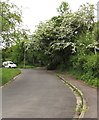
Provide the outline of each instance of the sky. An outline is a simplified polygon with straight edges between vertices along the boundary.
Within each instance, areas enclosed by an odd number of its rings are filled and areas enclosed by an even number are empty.
[[[99,0],[73,0],[75,1],[71,0],[9,0],[18,6],[20,8],[22,5],[22,16],[24,17],[22,17],[24,25],[29,27],[26,28],[28,28],[32,31],[35,31],[36,27],[34,26],[37,26],[41,21],[45,21],[48,20],[54,16],[57,16],[58,14],[57,9],[61,3],[63,1],[68,2],[71,10],[74,12],[74,11],[78,10],[79,6],[83,4],[88,2],[96,5]]]

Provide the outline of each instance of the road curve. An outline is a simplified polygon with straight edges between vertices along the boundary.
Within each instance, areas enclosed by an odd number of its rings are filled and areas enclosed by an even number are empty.
[[[60,81],[60,79],[56,77],[56,76],[54,73],[46,71],[47,70],[31,69],[22,69],[22,74],[18,76],[15,80],[6,86],[2,88],[2,114],[3,118],[72,118],[75,113],[76,104],[76,100],[74,95],[70,89]]]

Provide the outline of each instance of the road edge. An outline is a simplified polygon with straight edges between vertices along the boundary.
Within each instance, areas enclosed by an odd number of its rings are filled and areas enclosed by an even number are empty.
[[[69,81],[61,76],[62,75],[56,74],[56,76],[60,78],[64,84],[66,84],[73,92],[75,96],[77,101],[76,104],[75,114],[73,118],[84,118],[84,115],[88,109],[87,103],[82,92],[80,91],[82,90],[80,90],[72,84],[69,82],[67,82]]]
[[[1,86],[0,87],[1,88],[2,88],[13,82],[14,82],[14,80],[22,73],[17,74],[15,77],[14,77],[8,82],[5,84]]]

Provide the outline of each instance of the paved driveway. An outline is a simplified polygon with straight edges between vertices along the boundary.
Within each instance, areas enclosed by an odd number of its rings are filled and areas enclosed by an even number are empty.
[[[57,78],[55,74],[51,72],[45,71],[47,70],[29,69],[22,69],[22,74],[17,77],[13,82],[2,88],[2,97],[3,105],[2,103],[3,113],[3,118],[72,118],[75,112],[76,102],[76,101],[75,97],[70,89],[62,83],[59,78]]]

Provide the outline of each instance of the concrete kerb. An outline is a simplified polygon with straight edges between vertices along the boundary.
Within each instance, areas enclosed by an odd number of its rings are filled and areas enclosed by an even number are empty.
[[[75,114],[73,118],[80,118],[78,119],[83,118],[84,118],[84,115],[86,111],[88,108],[86,101],[82,92],[76,87],[69,82],[67,80],[62,77],[60,76],[62,75],[57,74],[57,75],[64,83],[64,84],[68,85],[68,86],[73,92],[75,96],[77,101],[76,106]]]

